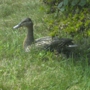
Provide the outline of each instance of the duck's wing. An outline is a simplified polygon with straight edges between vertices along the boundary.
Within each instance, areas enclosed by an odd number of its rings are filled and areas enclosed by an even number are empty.
[[[74,40],[67,38],[62,38],[60,39],[59,39],[55,40],[57,39],[52,40],[52,44],[51,42],[50,46],[55,47],[63,47],[67,45],[68,46],[69,45],[73,45],[75,43],[71,42]]]
[[[51,43],[47,48],[48,49],[51,51],[54,51],[55,50],[59,52],[67,50],[72,47],[75,47],[78,46],[74,44],[72,39],[66,38],[62,38],[58,39],[53,39]]]
[[[39,38],[35,40],[35,46],[39,47],[43,47],[51,44],[52,40],[52,37],[48,36],[40,38]]]

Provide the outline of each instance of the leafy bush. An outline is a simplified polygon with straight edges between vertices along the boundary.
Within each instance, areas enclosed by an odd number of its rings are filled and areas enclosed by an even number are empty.
[[[59,13],[58,17],[55,17],[55,15],[56,13],[52,15],[50,13],[49,19],[45,18],[44,19],[44,20],[47,24],[48,29],[51,33],[51,36],[57,36],[55,35],[62,36],[66,34],[64,33],[69,34],[72,36],[85,36],[85,37],[90,35],[90,15],[88,10],[86,9],[84,9],[84,10],[78,13],[73,15],[72,13],[68,14],[68,16],[62,14],[61,16]]]
[[[89,0],[42,0],[43,2],[49,6],[50,10],[50,12],[55,11],[58,9],[60,11],[70,12],[73,11],[75,13],[77,13],[78,10],[77,9],[81,10],[83,6],[84,7],[88,7],[86,8],[90,7],[90,3]]]
[[[74,11],[75,12],[76,11],[77,13],[77,9],[80,9],[80,11],[82,7],[89,7],[90,3],[89,4],[89,0],[64,0],[58,4],[58,9],[61,11]]]
[[[66,33],[71,34],[69,35],[74,36],[81,35],[86,36],[90,35],[90,28],[89,30],[90,26],[90,20],[89,16],[90,18],[89,10],[90,4],[89,0],[43,0],[43,2],[47,4],[51,7],[51,6],[54,7],[56,6],[56,11],[52,16],[55,18],[51,18],[51,20],[49,19],[50,20],[46,20],[48,26],[50,31],[51,31],[51,35],[54,36],[58,34],[60,37],[61,32],[65,34]],[[57,16],[57,18],[56,18],[53,16]],[[49,15],[51,16],[51,14]]]
[[[81,35],[86,36],[90,35],[90,28],[89,30],[90,26],[90,22],[89,18],[90,14],[89,16],[88,11],[84,10],[85,11],[78,13],[80,14],[75,14],[74,16],[71,14],[70,13],[66,20],[65,20],[61,23],[65,26],[63,28],[67,33],[71,33],[71,35]]]

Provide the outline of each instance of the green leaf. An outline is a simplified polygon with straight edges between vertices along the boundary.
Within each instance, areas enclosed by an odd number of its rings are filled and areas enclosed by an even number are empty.
[[[71,3],[72,6],[76,6],[74,5],[78,4],[79,0],[73,0]]]
[[[63,12],[64,10],[65,12],[65,8],[63,6],[60,10]]]
[[[87,2],[86,0],[81,0],[79,4],[80,6],[84,6]]]
[[[64,1],[64,6],[68,5],[68,0],[64,0],[63,3]]]
[[[63,5],[63,1],[59,3],[58,6],[59,10]]]

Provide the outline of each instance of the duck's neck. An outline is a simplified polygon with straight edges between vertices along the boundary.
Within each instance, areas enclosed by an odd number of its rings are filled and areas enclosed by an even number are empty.
[[[28,26],[27,38],[25,39],[30,43],[28,44],[32,44],[34,41],[33,28],[33,26],[29,28]]]
[[[23,45],[24,43],[24,48],[25,48],[32,44],[34,41],[33,29],[33,25],[32,27],[30,26],[31,27],[26,27],[28,28],[27,35],[25,39]]]

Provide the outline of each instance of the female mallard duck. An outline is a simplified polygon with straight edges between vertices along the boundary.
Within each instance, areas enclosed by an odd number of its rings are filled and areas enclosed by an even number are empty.
[[[48,50],[53,51],[55,50],[60,53],[61,52],[65,52],[70,50],[70,48],[76,47],[78,46],[73,44],[75,43],[71,42],[74,40],[67,38],[60,38],[60,39],[56,37],[53,38],[49,36],[40,38],[35,40],[34,38],[33,31],[33,23],[31,19],[30,18],[26,18],[26,19],[20,22],[20,23],[13,27],[15,29],[16,29],[23,26],[27,27],[28,30],[27,35],[23,43],[24,50],[27,52],[31,51],[30,50],[30,46],[34,44],[37,48],[38,47]]]

